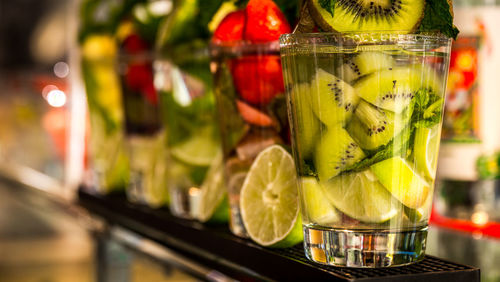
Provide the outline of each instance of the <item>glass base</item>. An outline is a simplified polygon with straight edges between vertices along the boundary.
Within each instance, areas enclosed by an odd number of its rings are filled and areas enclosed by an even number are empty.
[[[193,219],[197,218],[198,211],[199,207],[199,200],[198,202],[199,194],[199,188],[194,187],[188,188],[179,188],[171,187],[170,190],[171,201],[170,206],[170,211],[174,216],[186,219]]]
[[[369,268],[398,266],[405,265],[417,262],[424,258],[428,226],[417,227],[411,230],[354,230],[322,228],[315,226],[308,226],[304,225],[304,246],[306,255],[309,260],[322,264],[349,267],[364,267]]]
[[[230,229],[233,234],[239,237],[245,238],[249,238],[249,237],[244,226],[239,210],[239,206],[231,206],[230,211]]]

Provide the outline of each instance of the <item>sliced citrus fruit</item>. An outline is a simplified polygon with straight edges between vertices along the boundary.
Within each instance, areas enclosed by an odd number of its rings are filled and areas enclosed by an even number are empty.
[[[395,157],[376,163],[370,167],[371,169],[383,186],[396,198],[409,208],[418,208],[423,205],[427,198],[431,189],[430,185],[408,164],[408,162],[400,157]]]
[[[206,126],[201,128],[198,132],[185,141],[171,148],[171,154],[177,159],[187,164],[199,166],[209,166],[212,162],[216,155],[219,149],[219,143],[215,137],[214,126]]]
[[[440,136],[439,131],[439,126],[436,126],[432,128],[419,128],[416,130],[414,148],[415,168],[427,178],[434,179],[436,175],[437,162]]]
[[[209,169],[201,186],[200,204],[199,209],[198,219],[203,222],[212,221],[223,222],[227,221],[228,217],[227,192],[224,183],[224,168],[222,155],[222,151],[219,150]],[[225,210],[221,208],[220,213],[217,212],[220,206],[225,206]]]
[[[415,223],[416,222],[427,221],[429,218],[430,213],[432,204],[432,197],[433,196],[429,195],[422,206],[418,208],[413,209],[405,206],[404,208],[404,212],[410,221]]]
[[[302,197],[304,206],[304,210],[307,212],[308,218],[310,223],[316,223],[322,225],[327,225],[335,222],[339,220],[339,215],[335,208],[329,201],[326,197],[322,187],[314,177],[303,177],[300,181]]]
[[[240,206],[243,223],[251,239],[263,246],[276,247],[289,247],[295,245],[303,240],[301,219],[299,213],[299,206],[296,174],[294,162],[291,155],[280,146],[274,145],[262,151],[253,163],[243,184],[240,195]]]
[[[322,186],[328,199],[338,210],[355,219],[369,223],[377,223],[384,222],[390,219],[398,213],[398,203],[384,187],[379,182],[369,169],[362,172],[345,174],[340,175],[327,182]]]

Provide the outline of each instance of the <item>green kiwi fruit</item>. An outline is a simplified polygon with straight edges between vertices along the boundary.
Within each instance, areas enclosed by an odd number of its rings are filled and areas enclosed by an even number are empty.
[[[359,145],[362,149],[372,150],[386,144],[398,134],[407,122],[401,115],[397,115],[392,112],[378,108],[362,100],[361,100],[350,123],[348,124],[347,129],[348,132]]]
[[[439,79],[431,69],[415,65],[403,67],[394,67],[378,71],[359,79],[354,85],[357,94],[365,100],[378,107],[398,113],[403,111],[413,98],[416,92],[422,88],[430,88],[439,94],[442,90],[439,83]]]
[[[322,135],[316,147],[314,158],[314,163],[317,170],[320,181],[326,181],[342,172],[345,168],[354,164],[366,156],[365,155],[359,146],[348,133],[346,130],[339,126],[328,128],[328,131]]]
[[[369,52],[363,52],[352,58],[348,60],[339,68],[338,72],[339,76],[345,81],[349,83],[361,77],[379,70],[391,68],[395,65],[395,61],[393,57],[389,55],[385,54],[381,52],[375,52],[371,51]]]
[[[315,115],[309,104],[310,94],[310,90],[311,88],[308,83],[296,84],[292,89],[292,102],[295,107],[291,107],[295,112],[296,120],[294,120],[294,125],[297,143],[296,146],[300,155],[300,158],[309,158],[312,153],[319,131],[322,126],[321,123]]]
[[[350,119],[354,110],[359,102],[359,98],[352,86],[335,76],[319,68],[311,84],[311,100],[310,98],[311,107],[318,118],[327,126],[345,125]]]
[[[345,32],[376,31],[411,33],[417,29],[424,14],[425,0],[347,0],[327,1],[328,4],[334,3],[333,6],[325,5],[325,1],[319,0],[308,0],[309,10],[311,15],[317,24],[324,30],[329,31]]]

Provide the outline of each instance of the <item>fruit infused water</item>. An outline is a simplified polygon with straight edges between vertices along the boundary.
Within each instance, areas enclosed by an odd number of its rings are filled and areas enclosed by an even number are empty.
[[[115,68],[118,50],[113,37],[109,34],[93,34],[84,39],[81,46],[82,58],[81,64],[83,81],[85,86],[88,107],[90,128],[89,129],[89,167],[85,177],[86,184],[104,194],[124,189],[128,181],[128,160],[124,147],[124,117],[119,76]]]
[[[325,34],[291,34],[282,36],[280,43],[292,134],[293,152],[298,174],[306,255],[313,261],[324,264],[359,267],[379,267],[406,264],[423,259],[435,177],[450,48],[450,40],[445,37],[426,35],[374,34]]]
[[[119,31],[126,30],[121,32],[120,53],[118,60],[118,72],[120,76],[125,123],[125,140],[129,162],[129,180],[126,191],[128,199],[132,202],[143,204],[156,208],[168,204],[168,192],[166,182],[166,166],[167,152],[165,148],[165,133],[161,119],[158,95],[153,82],[153,59],[151,43],[143,37],[129,21],[125,21],[119,26]]]
[[[290,32],[290,26],[277,5],[272,0],[250,0],[245,8],[228,14],[221,22],[215,31],[211,47],[211,53],[213,65],[214,83],[224,155],[225,182],[228,190],[230,209],[230,228],[233,233],[242,237],[250,237],[255,240],[257,236],[252,235],[272,233],[272,229],[262,233],[255,229],[260,228],[263,214],[250,212],[243,216],[241,206],[243,201],[240,197],[245,186],[252,186],[249,190],[258,186],[271,193],[277,202],[279,196],[270,190],[279,183],[266,183],[280,175],[280,170],[266,172],[272,165],[279,166],[266,157],[259,158],[260,154],[272,145],[282,145],[289,148],[290,139],[287,115],[278,39],[281,33]],[[276,149],[268,155],[281,155],[281,149]],[[265,168],[258,164],[258,159],[262,159],[261,163],[268,163]],[[287,167],[294,167],[290,157]],[[262,174],[268,175],[266,180],[259,179]],[[259,199],[256,198],[252,203],[256,206]],[[267,203],[261,203],[268,208]],[[263,206],[258,210],[264,210]]]

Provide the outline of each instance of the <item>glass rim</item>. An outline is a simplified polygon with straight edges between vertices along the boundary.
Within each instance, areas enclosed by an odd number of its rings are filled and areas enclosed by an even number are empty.
[[[258,52],[280,52],[280,41],[276,40],[265,42],[252,42],[248,40],[233,40],[231,41],[214,41],[210,42],[209,47],[211,54],[228,53],[235,53]]]
[[[339,43],[375,43],[379,42],[382,43],[396,41],[404,41],[408,43],[415,42],[428,41],[437,44],[447,45],[451,43],[451,39],[443,34],[439,33],[406,33],[403,31],[389,31],[357,32],[354,31],[350,32],[344,32],[340,33],[336,32],[316,33],[292,33],[282,34],[279,41],[281,48],[291,45],[311,44],[312,43],[318,44]]]

